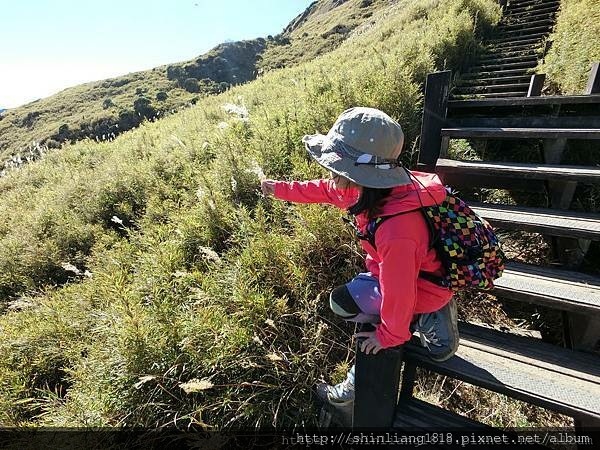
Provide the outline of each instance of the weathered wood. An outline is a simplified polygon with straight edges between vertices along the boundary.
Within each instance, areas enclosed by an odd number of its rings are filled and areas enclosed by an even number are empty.
[[[356,350],[355,383],[355,399],[352,428],[388,428],[392,426],[397,405],[403,349],[403,347],[381,350],[376,354],[366,354],[359,349],[362,339],[358,339]]]
[[[442,363],[433,362],[425,355],[413,352],[407,345],[405,357],[410,360],[418,361],[420,365],[439,373],[561,413],[580,418],[600,418],[600,366],[596,357],[583,354],[544,343],[537,339],[517,336],[467,324],[460,324],[461,344],[455,356]]]
[[[417,365],[409,361],[405,361],[402,372],[402,381],[401,383],[399,400],[401,403],[408,401],[413,397],[414,385],[416,378],[416,373]]]
[[[499,176],[530,179],[539,179],[543,180],[550,179],[589,182],[600,182],[600,167],[556,165],[549,165],[525,163],[495,162],[462,161],[439,158],[436,167],[436,172],[440,174],[448,174],[455,173],[468,179],[476,175]]]
[[[490,99],[462,101],[448,101],[448,108],[456,109],[477,108],[495,106],[509,106],[520,105],[524,106],[539,105],[563,105],[596,104],[600,105],[600,94],[594,94],[592,95],[555,96],[530,97],[515,99]]]
[[[460,193],[461,188],[470,188],[474,186],[485,188],[514,190],[532,193],[547,194],[546,187],[544,180],[540,180],[520,178],[513,178],[489,175],[467,175],[458,171],[447,170],[447,172],[436,167],[436,172],[440,177],[444,184],[458,188]]]
[[[491,98],[498,98],[502,97],[511,98],[518,98],[522,97],[526,95],[526,89],[521,91],[507,92],[488,93],[482,94],[478,93],[461,95],[459,94],[453,96],[453,99],[469,99],[474,97]]]
[[[529,16],[529,21],[524,21],[521,23],[506,23],[497,27],[497,31],[512,30],[519,29],[519,27],[523,28],[526,26],[530,27],[528,28],[547,27],[551,26],[556,22],[551,18],[543,18],[536,20],[531,16]]]
[[[516,76],[498,77],[475,79],[467,79],[457,80],[456,85],[462,87],[468,87],[472,85],[476,85],[481,83],[481,85],[490,85],[499,86],[503,84],[518,84],[518,82],[525,82],[530,80],[530,75],[524,75]]]
[[[490,64],[486,63],[473,66],[471,70],[477,70],[481,72],[485,72],[494,70],[499,69],[508,69],[506,70],[515,69],[523,69],[536,67],[537,63],[537,60],[529,60],[531,61],[519,62],[500,63],[494,64]]]
[[[447,136],[453,138],[479,138],[512,139],[517,138],[524,139],[531,138],[535,139],[546,138],[552,138],[553,143],[555,139],[600,139],[600,129],[584,129],[562,128],[517,128],[499,127],[495,128],[485,127],[466,127],[462,128],[442,128],[441,132],[442,136]]]
[[[484,127],[489,128],[493,127],[512,128],[524,127],[533,128],[589,128],[600,128],[600,115],[596,116],[583,116],[585,115],[559,117],[555,116],[537,116],[515,115],[504,117],[500,116],[500,111],[487,117],[482,116],[458,117],[454,114],[447,118],[447,124],[454,127]],[[515,102],[522,100],[514,98]]]
[[[588,95],[595,94],[600,94],[600,73],[599,67],[600,63],[596,62],[592,65],[588,81],[584,94]]]
[[[508,69],[506,70],[485,71],[473,72],[463,74],[463,78],[467,79],[478,78],[476,79],[485,78],[509,76],[518,76],[527,75],[527,71],[530,69],[524,70],[526,69]]]
[[[539,97],[541,94],[543,86],[545,81],[546,75],[544,74],[533,74],[531,78],[527,95],[527,97]]]
[[[429,74],[426,81],[424,105],[420,142],[419,162],[433,170],[440,151],[441,138],[440,131],[443,127],[445,123],[446,113],[446,107],[448,99],[451,76],[451,71],[444,71],[435,73]]]
[[[502,46],[509,44],[522,43],[526,41],[529,42],[539,42],[546,37],[548,33],[541,33],[537,33],[525,34],[521,34],[514,36],[509,35],[506,37],[499,37],[489,40],[487,44]]]
[[[457,92],[466,93],[464,94],[470,93],[474,94],[481,93],[488,93],[508,91],[511,92],[526,92],[530,85],[526,83],[518,83],[516,84],[499,84],[495,85],[489,84],[470,86],[457,87],[453,92],[455,95]]]
[[[488,433],[493,433],[494,429],[483,424],[417,399],[411,399],[399,405],[396,417],[394,423],[394,428],[425,429],[437,429],[437,431],[444,429],[457,429],[466,428],[470,430],[484,430]],[[451,448],[455,446],[455,442],[452,442]]]
[[[576,350],[590,351],[600,353],[600,317],[590,317],[589,314],[572,312],[568,314],[568,318],[570,327],[570,347]]]
[[[510,263],[504,272],[503,276],[495,281],[494,294],[514,300],[543,305],[556,309],[573,312],[578,312],[592,316],[600,316],[600,278],[570,271],[553,269],[515,263]]]
[[[600,214],[594,213],[581,213],[572,211],[504,205],[486,204],[471,202],[472,209],[486,219],[495,227],[528,231],[555,236],[580,238],[596,240],[600,240]]]

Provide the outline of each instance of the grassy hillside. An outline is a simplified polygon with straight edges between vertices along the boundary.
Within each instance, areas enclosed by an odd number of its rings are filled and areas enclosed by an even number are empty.
[[[562,0],[560,11],[557,17],[557,24],[554,32],[551,36],[552,44],[543,64],[538,68],[537,72],[547,74],[547,82],[552,92],[563,94],[581,94],[585,89],[592,63],[600,61],[600,46],[598,40],[600,33],[600,2],[596,0]]]
[[[203,97],[224,91],[232,85],[240,84],[256,78],[257,74],[275,68],[287,66],[311,59],[336,47],[349,35],[349,31],[368,21],[373,12],[390,4],[390,0],[322,0],[312,4],[304,13],[295,18],[281,34],[253,40],[220,44],[209,52],[193,60],[164,66],[119,77],[85,84],[66,89],[57,94],[8,111],[0,116],[0,169],[19,166],[25,161],[35,159],[49,148],[57,148],[66,143],[88,138],[96,140],[111,140],[117,135],[137,126],[144,120],[154,120],[181,108],[193,104]]]
[[[409,0],[390,5],[372,16],[372,25],[350,35],[338,49],[292,68],[273,71],[248,84],[200,101],[193,107],[120,136],[112,142],[82,141],[0,178],[0,289],[3,314],[0,318],[0,425],[94,426],[191,424],[221,427],[313,425],[315,418],[310,390],[320,376],[341,376],[352,353],[347,342],[352,329],[329,314],[325,299],[331,287],[351,277],[362,265],[357,246],[339,219],[340,212],[319,205],[294,206],[260,197],[257,173],[276,178],[307,178],[322,175],[321,168],[308,160],[300,140],[304,133],[325,132],[341,111],[356,104],[381,108],[400,121],[407,135],[407,160],[419,129],[423,83],[427,73],[461,57],[474,38],[473,30],[497,21],[499,10],[492,0]]]

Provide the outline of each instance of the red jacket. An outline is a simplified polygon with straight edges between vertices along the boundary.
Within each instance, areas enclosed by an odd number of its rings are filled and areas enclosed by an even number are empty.
[[[375,277],[379,279],[382,297],[381,314],[381,324],[377,326],[376,334],[382,347],[390,347],[402,344],[411,338],[409,327],[414,314],[436,311],[445,305],[453,295],[450,290],[418,277],[420,271],[441,274],[442,266],[434,250],[429,248],[429,230],[423,217],[418,208],[442,202],[446,194],[445,188],[436,175],[413,171],[412,173],[425,187],[417,183],[395,187],[384,203],[380,216],[394,215],[406,211],[411,211],[388,219],[381,224],[375,234],[375,249],[367,241],[361,240],[361,245],[367,255],[365,261],[367,269]],[[333,180],[314,180],[302,182],[275,182],[274,196],[282,200],[300,203],[327,203],[346,210],[356,203],[360,195],[359,188],[336,189]],[[365,213],[356,215],[356,221],[360,230],[364,233],[368,220]]]

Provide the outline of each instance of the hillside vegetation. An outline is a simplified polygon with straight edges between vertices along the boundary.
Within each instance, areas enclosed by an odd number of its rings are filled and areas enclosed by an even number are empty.
[[[553,91],[565,95],[569,94],[573,95],[582,94],[585,89],[591,67],[594,62],[600,61],[600,45],[598,36],[600,36],[600,0],[561,0],[561,7],[558,15],[555,30],[551,37],[552,45],[542,65],[536,71],[547,74],[547,82]]]
[[[308,159],[300,140],[305,133],[326,132],[341,111],[356,104],[380,108],[401,122],[407,136],[406,161],[414,159],[411,149],[419,131],[425,75],[443,66],[456,66],[479,32],[499,20],[499,9],[493,0],[405,0],[374,13],[369,24],[355,29],[337,49],[292,68],[271,71],[250,83],[198,101],[195,106],[117,137],[112,143],[84,140],[6,174],[0,181],[0,291],[3,313],[0,317],[0,425],[103,426],[138,425],[269,426],[314,425],[311,389],[319,377],[342,374],[352,354],[348,341],[352,330],[328,313],[325,298],[331,287],[344,282],[361,268],[361,257],[337,210],[315,205],[294,206],[259,196],[258,173],[275,178],[313,178],[324,173]]]
[[[117,135],[138,126],[143,120],[154,120],[197,102],[200,98],[222,92],[232,86],[255,79],[257,74],[306,61],[335,48],[348,37],[350,30],[369,21],[372,13],[396,1],[384,0],[322,0],[312,4],[308,9],[293,20],[280,35],[220,44],[207,53],[189,61],[167,65],[114,78],[80,85],[0,114],[0,169],[20,166],[24,162],[38,158],[45,151],[86,138],[97,140],[111,140]]]

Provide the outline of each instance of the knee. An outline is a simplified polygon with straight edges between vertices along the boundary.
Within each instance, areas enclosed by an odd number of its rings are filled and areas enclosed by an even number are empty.
[[[342,285],[335,288],[330,295],[330,308],[335,314],[345,319],[348,319],[356,316],[361,311],[345,285]]]

